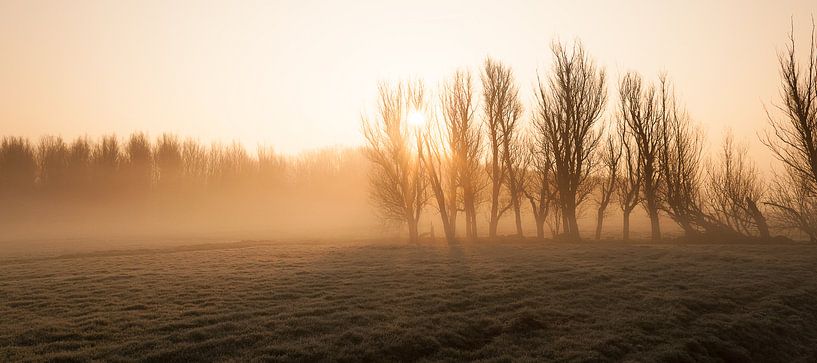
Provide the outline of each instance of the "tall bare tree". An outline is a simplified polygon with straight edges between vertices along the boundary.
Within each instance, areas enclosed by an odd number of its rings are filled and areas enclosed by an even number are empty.
[[[514,217],[516,232],[516,236],[523,237],[522,217],[521,213],[522,201],[524,197],[526,177],[527,169],[525,165],[525,156],[526,148],[525,141],[519,133],[516,121],[513,124],[505,125],[503,132],[503,145],[504,147],[503,156],[505,167],[507,171],[505,185],[508,191],[508,195],[510,199],[509,204],[514,212]]]
[[[554,61],[553,70],[544,83],[540,78],[537,93],[537,107],[534,118],[538,134],[544,136],[554,160],[554,175],[559,197],[559,202],[565,224],[565,235],[572,239],[580,239],[577,217],[581,194],[581,188],[587,184],[592,167],[592,159],[599,142],[600,134],[596,129],[596,125],[604,110],[607,98],[606,90],[605,71],[598,68],[579,42],[575,43],[571,50],[556,41],[552,46]]]
[[[622,157],[622,147],[618,142],[614,134],[610,134],[604,141],[603,147],[599,149],[600,153],[598,158],[602,173],[599,176],[598,198],[596,201],[597,207],[597,222],[595,234],[595,239],[599,240],[601,237],[602,228],[606,210],[618,186],[620,168],[619,164]]]
[[[778,160],[783,164],[784,170],[781,177],[775,182],[775,189],[768,203],[777,213],[776,219],[782,222],[784,226],[802,231],[807,234],[812,242],[817,242],[817,181],[817,41],[815,37],[815,27],[813,22],[808,55],[804,66],[799,62],[795,49],[793,23],[787,51],[779,56],[781,83],[781,104],[776,106],[784,117],[774,117],[767,111],[770,127],[762,139]]]
[[[517,128],[517,123],[522,113],[522,107],[512,71],[509,67],[488,57],[485,61],[481,77],[483,88],[483,94],[486,130],[488,138],[487,142],[489,147],[488,164],[488,175],[491,184],[489,226],[489,237],[496,237],[498,223],[502,214],[514,205],[513,199],[518,207],[520,195],[511,196],[512,202],[505,206],[501,205],[500,195],[503,187],[509,179],[516,181],[515,175],[510,176],[509,163],[511,157],[508,153]],[[514,186],[512,190],[516,193],[521,191]]]
[[[660,95],[660,114],[662,128],[661,157],[660,167],[663,179],[662,198],[664,210],[683,230],[687,237],[697,235],[703,232],[720,235],[731,234],[731,230],[707,214],[703,207],[702,196],[702,186],[703,182],[701,161],[703,142],[703,135],[679,105],[666,77],[662,77]]]
[[[423,134],[419,153],[419,157],[433,195],[436,201],[446,240],[449,244],[455,242],[456,236],[457,195],[456,164],[452,153],[445,141],[450,139],[450,134],[448,128],[430,126]]]
[[[537,238],[544,239],[544,227],[551,212],[552,207],[556,198],[556,189],[554,185],[553,174],[553,157],[548,148],[549,147],[544,135],[533,133],[527,143],[528,151],[526,155],[524,169],[529,169],[524,187],[524,193],[530,204],[536,226]]]
[[[664,121],[662,117],[662,108],[665,104],[661,103],[664,87],[659,95],[654,86],[644,87],[641,75],[634,73],[627,73],[619,83],[619,93],[620,103],[618,113],[619,122],[627,135],[622,135],[627,141],[631,140],[635,149],[630,151],[630,155],[637,155],[637,167],[641,184],[640,188],[643,202],[651,223],[651,237],[654,241],[661,238],[661,231],[658,211],[660,206],[659,193],[662,182],[662,174],[659,167],[661,147],[663,141]]]
[[[372,121],[364,117],[362,121],[363,134],[367,141],[365,152],[372,164],[370,178],[372,198],[384,218],[404,223],[408,226],[409,238],[410,242],[417,242],[419,237],[418,224],[422,209],[427,200],[426,180],[418,153],[421,149],[420,134],[406,123],[408,114],[425,108],[424,88],[420,82],[393,85],[379,84],[378,110]]]
[[[451,224],[455,225],[458,206],[457,194],[461,195],[463,210],[465,214],[467,238],[474,239],[477,235],[476,211],[480,186],[482,146],[481,131],[475,117],[476,107],[474,101],[474,94],[471,73],[467,71],[457,71],[451,79],[443,85],[440,101],[445,128],[447,147],[450,153],[451,172],[454,178],[451,189],[452,199],[449,204]],[[461,188],[461,194],[456,190]]]
[[[622,210],[623,216],[623,240],[628,242],[630,235],[630,216],[633,210],[641,203],[642,165],[635,139],[627,129],[627,123],[620,120],[617,126],[617,134],[622,153],[620,162],[622,166],[621,176],[618,179],[618,183],[616,190],[619,204]]]

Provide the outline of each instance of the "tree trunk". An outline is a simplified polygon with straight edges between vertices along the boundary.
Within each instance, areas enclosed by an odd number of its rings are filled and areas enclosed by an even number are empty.
[[[575,201],[569,201],[565,207],[564,214],[565,220],[567,224],[566,226],[565,235],[570,239],[576,241],[580,241],[581,239],[578,229],[576,210],[577,209]]]
[[[419,239],[418,228],[418,221],[413,218],[408,218],[407,225],[408,223],[409,241],[411,243],[418,243]]]
[[[451,222],[450,219],[443,217],[442,219],[443,223],[444,231],[446,237],[446,241],[450,244],[456,242],[456,239],[454,226]]]
[[[598,208],[597,217],[597,223],[595,233],[595,238],[596,240],[600,240],[601,236],[602,228],[604,217],[604,211],[606,206],[601,206]]]
[[[466,210],[465,216],[466,238],[468,240],[472,240],[474,239],[473,235],[474,235],[471,222],[471,213]]]
[[[747,198],[747,206],[751,215],[753,218],[758,229],[760,239],[769,240],[770,236],[768,225],[766,219],[758,208],[755,202]]]
[[[647,206],[648,214],[650,219],[651,227],[651,239],[654,243],[661,239],[661,234],[659,217],[657,205],[655,201],[648,201]]]
[[[466,237],[470,240],[475,240],[477,235],[476,226],[476,213],[475,202],[473,196],[473,192],[469,185],[464,188],[464,203],[466,226]]]
[[[697,231],[693,228],[691,224],[685,217],[677,218],[677,222],[680,226],[684,232],[684,236],[687,238],[693,237],[697,235]]]
[[[457,189],[456,182],[452,181],[448,191],[449,201],[447,211],[450,230],[452,237],[448,242],[453,242],[456,238],[456,219],[458,214],[457,195]]]
[[[472,203],[470,207],[470,233],[469,238],[475,241],[478,237],[478,229],[476,213],[476,209],[473,203]]]
[[[455,243],[455,233],[454,226],[450,217],[450,213],[455,213],[455,211],[452,211],[447,208],[445,198],[442,192],[441,188],[434,188],[435,193],[437,197],[439,211],[444,230],[445,237],[448,243]]]
[[[543,216],[539,215],[540,216],[535,216],[537,239],[543,240],[545,235],[545,229],[544,227],[545,223],[545,219]]]
[[[492,190],[491,209],[490,213],[489,230],[489,237],[494,239],[497,235],[498,218],[499,206],[499,197],[500,185],[497,183],[495,183]]]
[[[570,223],[568,219],[568,217],[566,211],[565,213],[566,207],[562,207],[563,210],[561,214],[562,226],[561,234],[564,235],[568,235],[570,232]]]
[[[513,205],[515,216],[516,229],[516,233],[518,237],[523,237],[523,233],[521,215],[521,205],[520,201],[518,197],[515,197],[514,200]]]
[[[629,237],[630,231],[630,215],[631,211],[630,210],[626,210],[624,211],[623,212],[623,240],[625,241],[629,241],[630,235]]]

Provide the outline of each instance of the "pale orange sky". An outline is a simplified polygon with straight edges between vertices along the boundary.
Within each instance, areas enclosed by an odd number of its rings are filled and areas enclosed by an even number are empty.
[[[613,87],[620,75],[631,69],[653,78],[662,70],[669,72],[693,117],[707,128],[709,142],[719,143],[723,129],[730,127],[764,157],[755,135],[766,123],[762,105],[776,100],[778,89],[777,52],[785,46],[792,16],[796,35],[805,48],[817,2],[812,0],[752,2],[744,1],[502,1],[425,1],[395,2],[371,0],[350,2],[279,1],[74,1],[0,0],[0,134],[36,137],[47,134],[96,136],[113,132],[123,135],[139,129],[155,136],[166,131],[208,140],[239,140],[250,147],[262,143],[290,153],[330,145],[357,145],[361,143],[360,113],[373,106],[377,81],[423,76],[431,86],[461,66],[476,71],[487,54],[513,65],[528,106],[537,71],[546,71],[550,65],[549,43],[554,39],[581,39],[597,61],[607,69]]]

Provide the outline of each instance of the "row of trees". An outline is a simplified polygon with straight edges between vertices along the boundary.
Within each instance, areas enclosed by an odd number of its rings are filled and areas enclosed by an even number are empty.
[[[0,137],[0,239],[105,238],[148,236],[212,236],[225,234],[233,237],[252,238],[274,234],[276,238],[351,235],[373,231],[371,209],[366,200],[366,170],[368,163],[360,149],[325,149],[284,156],[266,147],[251,151],[238,144],[207,144],[170,135],[149,138],[141,133],[125,137],[80,138],[68,141],[55,137],[46,137],[33,141],[17,137]]]
[[[327,180],[345,180],[361,170],[364,164],[357,151],[328,149],[290,157],[275,152],[269,148],[259,148],[254,156],[239,143],[226,145],[214,144],[208,146],[192,139],[182,140],[174,135],[164,134],[152,141],[144,133],[135,133],[124,139],[108,135],[97,140],[81,137],[69,142],[54,136],[43,137],[36,144],[22,137],[3,137],[0,141],[0,198],[27,198],[39,196],[52,200],[62,198],[110,199],[117,196],[142,196],[164,192],[175,196],[197,192],[208,193],[239,191],[254,195],[276,193],[290,193],[294,188],[307,189],[313,192],[333,186]]]
[[[719,154],[703,158],[704,135],[686,112],[665,74],[652,83],[636,73],[627,73],[618,80],[616,104],[608,106],[607,77],[578,42],[569,47],[557,42],[552,45],[553,65],[549,73],[541,76],[535,90],[535,105],[524,111],[512,69],[489,57],[481,67],[481,104],[477,99],[470,71],[459,70],[439,88],[438,102],[431,102],[421,81],[379,85],[378,112],[362,121],[367,144],[366,152],[372,164],[370,179],[373,199],[384,218],[408,224],[410,240],[417,241],[419,215],[429,201],[437,208],[448,241],[455,240],[457,212],[465,212],[466,238],[476,238],[476,209],[487,202],[489,237],[496,237],[499,218],[512,210],[517,234],[523,235],[522,214],[525,207],[534,217],[538,237],[543,238],[547,224],[554,236],[580,240],[578,218],[584,207],[596,206],[596,238],[600,237],[608,206],[617,203],[623,214],[623,239],[629,239],[629,217],[640,205],[650,218],[651,239],[661,239],[660,214],[668,215],[689,236],[709,235],[724,238],[770,238],[768,213],[779,230],[799,230],[817,242],[817,117],[817,45],[812,37],[805,73],[799,68],[793,38],[787,52],[781,59],[783,117],[769,115],[771,130],[762,140],[782,162],[783,170],[768,186],[746,155],[746,147],[727,135]],[[421,127],[406,122],[410,115],[422,113],[430,121]]]

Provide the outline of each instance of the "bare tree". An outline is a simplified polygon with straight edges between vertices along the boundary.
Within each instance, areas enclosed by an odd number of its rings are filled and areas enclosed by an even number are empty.
[[[425,107],[423,87],[420,82],[411,84],[400,84],[392,86],[385,84],[379,86],[378,110],[374,120],[363,119],[363,132],[367,142],[366,153],[372,164],[370,177],[372,198],[384,218],[408,224],[410,242],[418,242],[418,224],[421,211],[427,200],[426,180],[418,153],[422,144],[416,130],[411,130],[406,120],[408,113]]]
[[[182,146],[183,178],[190,192],[203,189],[208,182],[208,165],[210,161],[208,152],[205,146],[193,139],[187,139]]]
[[[619,121],[617,126],[617,130],[618,141],[621,147],[621,153],[622,174],[618,179],[618,184],[616,188],[619,204],[622,210],[623,216],[623,240],[628,242],[630,230],[630,216],[632,212],[641,202],[642,171],[641,167],[642,165],[635,139],[627,129],[627,123]]]
[[[512,124],[503,126],[503,142],[504,150],[503,154],[505,167],[507,171],[505,184],[510,198],[509,205],[513,208],[515,220],[516,236],[522,237],[523,235],[521,208],[522,200],[524,196],[527,168],[525,166],[525,151],[526,146],[523,139],[517,130],[516,121]]]
[[[722,224],[716,219],[706,213],[702,200],[702,177],[701,158],[703,142],[703,136],[700,130],[694,126],[686,113],[682,111],[666,78],[662,76],[660,95],[662,134],[661,160],[660,165],[663,180],[662,197],[665,212],[684,230],[685,236],[689,237],[704,233],[713,235],[734,237],[735,233],[727,226]]]
[[[68,170],[68,166],[69,152],[68,147],[61,137],[48,136],[41,138],[38,148],[39,170],[39,185],[51,193],[60,193],[65,192]]]
[[[598,68],[578,41],[571,50],[557,42],[552,45],[554,60],[553,70],[546,83],[539,81],[537,96],[537,107],[534,118],[538,134],[544,136],[554,160],[554,175],[558,191],[560,207],[565,225],[565,235],[569,238],[579,240],[580,236],[578,228],[577,213],[581,201],[582,187],[586,187],[592,168],[592,159],[599,142],[600,134],[596,129],[596,124],[603,113],[607,98],[606,92],[605,71]]]
[[[597,212],[597,221],[595,237],[598,241],[601,237],[603,222],[606,210],[615,192],[618,185],[619,175],[619,165],[622,155],[622,147],[617,141],[614,135],[608,135],[598,157],[603,174],[599,176],[599,180],[598,199],[595,201],[598,207]]]
[[[496,237],[498,223],[502,214],[513,206],[518,211],[521,191],[517,187],[517,178],[509,168],[511,156],[509,150],[516,131],[516,126],[522,112],[522,105],[519,99],[517,88],[511,68],[488,57],[484,64],[482,76],[485,122],[487,132],[489,149],[488,162],[488,174],[491,186],[489,225],[489,237]],[[511,195],[511,203],[505,206],[500,205],[500,196],[503,186],[508,180],[512,180],[514,185],[508,189],[516,195]]]
[[[434,134],[435,128],[429,127],[422,137],[422,142],[420,146],[419,157],[422,161],[422,165],[436,202],[447,242],[454,243],[456,239],[457,191],[456,164],[449,148],[445,141],[451,138],[447,128],[437,127]]]
[[[537,234],[537,238],[544,239],[544,227],[551,212],[553,202],[556,198],[556,189],[554,185],[553,174],[553,161],[552,154],[548,148],[548,144],[543,134],[532,133],[527,143],[528,146],[523,170],[529,170],[526,175],[524,186],[524,193],[530,204],[536,226]]]
[[[458,207],[457,188],[461,188],[462,203],[466,222],[466,236],[470,239],[476,238],[477,234],[476,211],[480,186],[481,160],[482,148],[481,131],[475,119],[475,109],[472,79],[470,72],[458,70],[449,82],[443,85],[441,97],[441,107],[445,128],[444,133],[447,144],[447,149],[450,153],[451,172],[453,177],[450,188],[451,199],[449,203],[450,223],[454,229]]]
[[[773,185],[767,204],[776,211],[771,217],[776,226],[784,230],[799,231],[806,235],[812,243],[817,243],[817,198],[815,194],[813,185],[794,170],[786,169],[783,175],[778,175]]]
[[[36,151],[28,140],[20,137],[3,137],[0,143],[0,196],[13,196],[17,197],[30,192],[34,189],[35,181],[37,170]]]
[[[817,212],[817,41],[815,37],[815,27],[813,22],[808,56],[805,67],[801,67],[796,54],[793,24],[789,44],[785,53],[779,56],[781,83],[781,96],[782,104],[777,106],[783,117],[775,118],[767,111],[771,131],[766,132],[762,140],[784,167],[784,175],[775,182],[775,189],[768,203],[777,213],[776,219],[786,227],[799,230],[807,234],[812,242],[817,242],[817,223],[814,223]]]
[[[277,152],[272,147],[259,147],[257,151],[258,168],[259,176],[259,182],[262,183],[262,188],[278,191],[284,188],[286,180],[287,164],[287,160],[285,156]]]
[[[163,134],[157,141],[154,153],[154,157],[156,168],[158,182],[157,184],[163,188],[175,189],[179,186],[183,170],[182,167],[183,164],[182,145],[178,138],[174,135],[168,134]]]
[[[152,162],[152,150],[151,145],[144,133],[133,133],[130,137],[126,146],[125,154],[128,177],[129,181],[133,187],[142,192],[147,191],[152,182],[152,173],[153,169]]]
[[[92,155],[94,174],[94,179],[99,185],[96,192],[107,193],[114,192],[117,186],[119,166],[123,158],[119,141],[115,135],[109,135],[102,138],[95,146]]]
[[[706,197],[707,213],[721,224],[744,236],[757,236],[764,239],[769,239],[769,231],[766,219],[758,207],[763,194],[763,185],[753,164],[746,160],[748,150],[745,145],[735,145],[733,136],[730,132],[724,139],[718,162],[711,162],[707,170],[708,178],[708,185],[706,189]]]
[[[93,146],[87,137],[79,137],[72,142],[69,148],[68,165],[68,180],[70,190],[78,195],[85,195],[92,183],[91,165],[92,159]]]
[[[628,73],[621,80],[619,84],[619,95],[620,101],[618,116],[621,129],[627,134],[621,136],[628,141],[632,140],[632,146],[636,149],[630,150],[629,155],[636,155],[642,197],[637,199],[642,200],[651,222],[651,238],[655,241],[661,239],[661,231],[658,211],[660,206],[659,193],[662,182],[662,174],[659,167],[661,146],[664,139],[663,134],[664,128],[662,114],[662,106],[666,105],[660,101],[664,93],[658,94],[653,86],[644,88],[641,76],[635,73]]]

